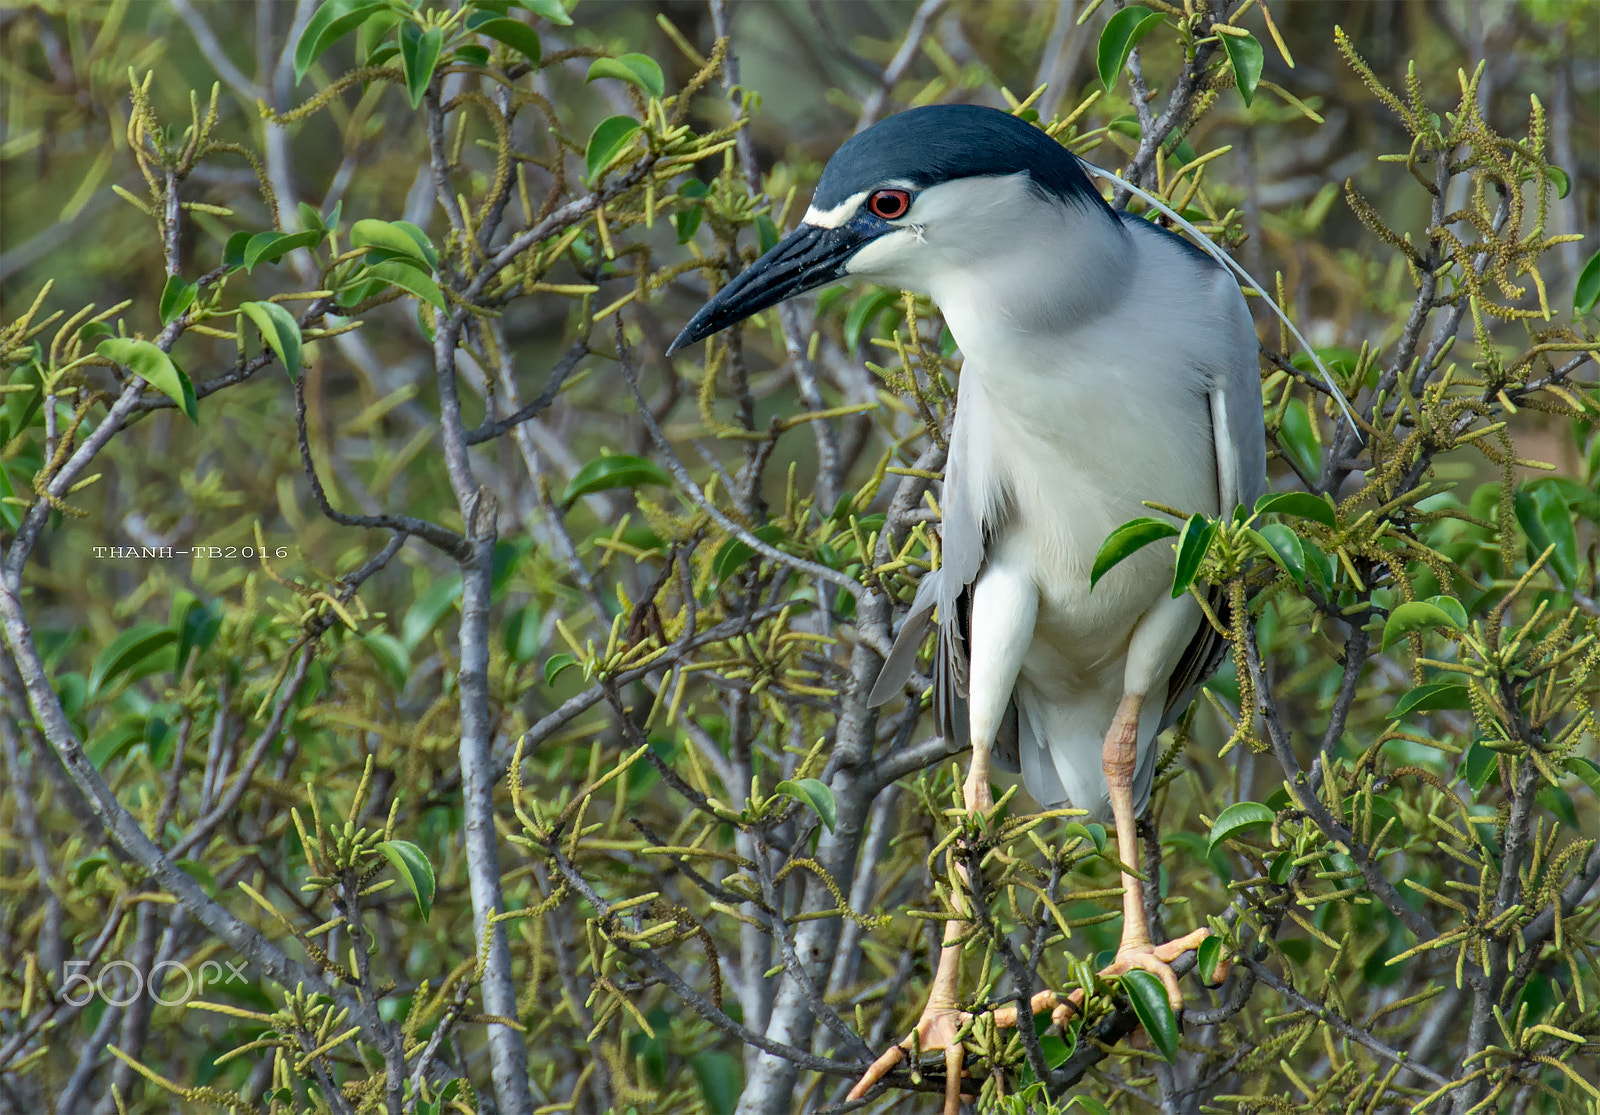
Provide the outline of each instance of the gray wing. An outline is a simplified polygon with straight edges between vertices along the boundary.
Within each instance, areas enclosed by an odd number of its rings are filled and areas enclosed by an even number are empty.
[[[923,576],[911,608],[868,698],[873,707],[891,700],[905,686],[937,607],[938,641],[934,663],[934,711],[937,730],[946,738],[965,740],[968,735],[966,709],[968,659],[966,645],[971,589],[984,564],[987,540],[995,525],[984,521],[985,507],[996,506],[973,467],[970,422],[962,418],[975,412],[962,402],[969,380],[965,376],[958,387],[957,410],[952,427],[943,487],[940,568]],[[1008,715],[996,748],[1004,759],[1007,740],[1014,750],[1016,716]]]
[[[1255,333],[1241,300],[1242,323],[1236,323],[1232,358],[1213,372],[1209,397],[1221,513],[1230,515],[1236,505],[1251,507],[1266,490],[1265,434]],[[1161,728],[1171,725],[1195,697],[1201,685],[1219,668],[1229,646],[1207,620],[1203,622],[1187,647],[1169,681]],[[1207,597],[1213,611],[1225,623],[1229,623],[1226,596],[1215,589]]]

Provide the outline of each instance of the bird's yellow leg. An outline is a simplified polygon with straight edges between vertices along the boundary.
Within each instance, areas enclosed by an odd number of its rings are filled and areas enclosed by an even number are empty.
[[[965,920],[946,921],[940,957],[926,1004],[912,1033],[877,1059],[853,1088],[848,1097],[852,1102],[862,1097],[909,1054],[944,1050],[947,1074],[943,1115],[958,1115],[961,1098],[960,1084],[965,1050],[955,1038],[972,1015],[957,1008],[961,951],[958,941],[969,929]],[[983,812],[993,807],[989,778],[989,747],[976,747],[962,791],[968,812]],[[964,865],[956,864],[957,887],[951,897],[958,912],[966,905],[965,890],[971,885]]]
[[[1178,939],[1153,946],[1145,913],[1143,882],[1129,871],[1138,859],[1132,788],[1137,759],[1138,727],[1143,698],[1140,694],[1125,694],[1103,744],[1103,767],[1112,808],[1122,872],[1124,916],[1121,940],[1114,961],[1099,974],[1104,979],[1140,968],[1157,976],[1165,986],[1173,1011],[1181,1010],[1184,1001],[1171,963],[1186,952],[1197,949],[1211,931],[1202,928]]]
[[[1030,571],[998,559],[991,561],[973,587],[969,638],[968,725],[972,756],[962,793],[968,816],[984,814],[994,807],[990,787],[990,755],[1014,690],[1023,659],[1032,640],[1039,599]],[[909,1053],[944,1049],[947,1069],[944,1115],[958,1115],[963,1051],[957,1037],[972,1015],[958,1009],[961,947],[956,943],[968,932],[970,878],[958,858],[952,881],[952,906],[959,917],[946,923],[940,958],[928,1001],[912,1034],[875,1061],[849,1095],[858,1100]]]
[[[1113,962],[1098,974],[1106,980],[1140,968],[1159,977],[1167,991],[1169,1002],[1175,1012],[1183,1007],[1183,998],[1172,964],[1185,953],[1197,949],[1211,931],[1204,927],[1173,941],[1152,945],[1144,904],[1143,882],[1127,869],[1137,863],[1137,846],[1132,787],[1137,761],[1138,726],[1143,697],[1136,694],[1124,695],[1103,745],[1103,766],[1111,803],[1122,872],[1124,919],[1121,940]],[[1051,1010],[1053,1023],[1063,1027],[1082,1006],[1083,994],[1081,988],[1064,997],[1049,989],[1034,995],[1030,1005],[1032,1014]],[[996,1025],[1003,1028],[1017,1025],[1017,1009],[1013,1006],[995,1012]]]

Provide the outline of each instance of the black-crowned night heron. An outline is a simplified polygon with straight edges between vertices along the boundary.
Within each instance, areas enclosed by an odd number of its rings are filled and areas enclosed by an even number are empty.
[[[828,162],[802,225],[719,292],[688,324],[672,348],[696,342],[779,301],[838,279],[855,277],[932,296],[964,356],[943,488],[942,566],[925,576],[871,698],[880,704],[901,690],[937,608],[934,708],[939,731],[973,747],[964,793],[968,810],[991,809],[990,757],[1021,771],[1029,792],[1046,807],[1070,804],[1114,821],[1121,864],[1136,864],[1135,818],[1149,802],[1158,733],[1185,708],[1220,660],[1223,646],[1194,597],[1171,595],[1173,557],[1168,547],[1149,547],[1110,570],[1091,591],[1090,569],[1106,536],[1125,521],[1148,514],[1144,501],[1213,516],[1253,502],[1265,489],[1265,443],[1255,328],[1238,284],[1212,257],[1171,232],[1106,205],[1078,160],[1044,132],[1004,112],[976,106],[931,106],[891,117],[847,141]],[[962,922],[951,922],[915,1045],[947,1051],[947,1112],[958,1106],[961,1059],[957,990]],[[1125,871],[1121,944],[1106,977],[1140,967],[1161,977],[1175,1011],[1183,1001],[1171,962],[1205,938],[1204,928],[1164,945],[1151,942],[1139,878]],[[860,1096],[915,1046],[911,1036],[882,1056],[851,1095]],[[1034,1011],[1067,1006],[1047,991],[1033,1000]],[[1001,1024],[1016,1024],[1013,1009],[999,1012]]]

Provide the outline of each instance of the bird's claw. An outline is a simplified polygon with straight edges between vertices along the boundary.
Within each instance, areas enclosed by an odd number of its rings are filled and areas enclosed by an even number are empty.
[[[973,1016],[968,1012],[929,1003],[911,1034],[888,1050],[870,1066],[848,1095],[852,1102],[860,1099],[907,1057],[916,1058],[920,1053],[944,1050],[947,1071],[944,1115],[957,1115],[961,1099],[960,1084],[963,1073],[964,1050],[958,1038]],[[1151,972],[1162,981],[1174,1012],[1183,1008],[1183,998],[1172,964],[1185,953],[1197,950],[1211,932],[1205,927],[1159,945],[1125,943],[1108,966],[1097,974],[1106,981],[1136,969]],[[1081,987],[1064,995],[1049,989],[1037,993],[1029,1000],[1030,1017],[1049,1010],[1052,1023],[1063,1031],[1074,1016],[1082,1011],[1085,993]],[[998,1029],[1016,1028],[1020,1018],[1016,1004],[995,1009],[992,1016]],[[1226,956],[1218,963],[1214,975],[1219,984],[1226,979],[1232,964]]]
[[[1048,989],[1035,994],[1030,1001],[1030,1015],[1036,1015],[1046,1011],[1050,1011],[1052,1023],[1064,1031],[1072,1017],[1082,1009],[1084,993],[1081,988],[1072,991],[1065,996]],[[996,1026],[1001,1029],[1014,1028],[1018,1022],[1018,1011],[1015,1005],[998,1008],[993,1015]]]
[[[1133,970],[1144,970],[1158,977],[1165,986],[1170,1004],[1175,1013],[1183,1009],[1183,997],[1172,963],[1187,952],[1197,950],[1211,932],[1208,928],[1200,928],[1182,937],[1157,945],[1124,943],[1111,963],[1098,974],[1103,979],[1121,976]],[[1217,971],[1225,977],[1226,971],[1220,963]]]
[[[964,1049],[958,1037],[973,1015],[953,1007],[937,1006],[929,1003],[911,1034],[880,1056],[867,1070],[849,1093],[849,1102],[859,1100],[903,1060],[921,1053],[943,1050],[946,1064],[946,1087],[944,1115],[958,1115],[961,1099],[961,1080],[963,1073]]]
[[[1136,969],[1148,971],[1162,980],[1174,1011],[1182,1009],[1183,999],[1172,964],[1185,953],[1197,949],[1210,934],[1210,929],[1201,928],[1182,937],[1159,945],[1127,945],[1120,949],[1111,963],[1098,973],[1099,979],[1109,980]],[[1064,996],[1054,990],[1044,990],[1034,995],[1030,1002],[1030,1015],[1050,1011],[1052,1024],[1063,1029],[1082,1008],[1085,992],[1079,987]],[[1012,1005],[994,1011],[995,1024],[1002,1029],[1017,1026],[1018,1008]],[[1214,975],[1216,987],[1225,981],[1231,970],[1231,960],[1225,957],[1217,963]]]

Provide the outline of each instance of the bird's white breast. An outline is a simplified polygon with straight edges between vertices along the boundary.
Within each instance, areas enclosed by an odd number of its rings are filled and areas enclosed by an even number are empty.
[[[994,277],[966,286],[956,282],[935,293],[966,359],[956,421],[963,425],[967,492],[985,501],[984,519],[998,528],[988,547],[988,560],[1025,567],[1041,594],[1035,644],[1026,672],[1071,676],[1114,667],[1126,649],[1133,625],[1171,586],[1171,546],[1158,542],[1112,570],[1091,592],[1088,578],[1096,555],[1110,532],[1130,519],[1157,514],[1143,504],[1149,500],[1189,512],[1217,513],[1218,495],[1206,376],[1197,373],[1193,349],[1209,326],[1183,305],[1195,295],[1135,253],[1128,277],[1134,295],[1089,315],[1061,314],[1054,324],[1027,301],[1030,290],[1009,291]],[[1019,305],[1030,319],[1018,321]]]

